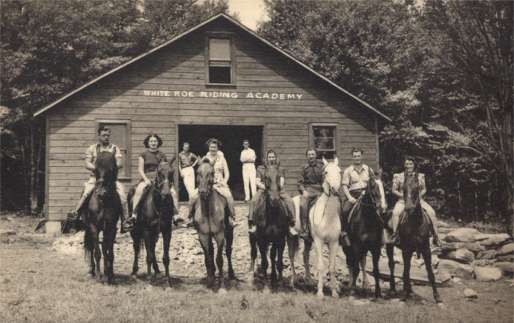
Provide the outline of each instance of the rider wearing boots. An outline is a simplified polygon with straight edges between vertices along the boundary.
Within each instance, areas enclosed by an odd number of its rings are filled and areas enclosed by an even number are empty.
[[[158,149],[163,143],[161,138],[156,134],[149,134],[143,141],[144,145],[147,149],[138,157],[138,171],[141,177],[140,181],[136,186],[133,198],[132,197],[133,205],[133,209],[131,217],[127,221],[128,225],[132,226],[136,222],[137,214],[136,214],[140,200],[146,188],[150,186],[155,179],[157,174],[157,170],[161,162],[168,162],[167,158],[165,154]],[[175,219],[178,214],[177,205],[178,207],[178,200],[176,192],[173,186],[170,189],[170,193],[173,203],[173,213]]]
[[[309,211],[318,197],[320,196],[322,192],[323,177],[324,169],[324,163],[316,158],[317,154],[315,150],[311,148],[306,151],[307,162],[302,166],[298,180],[298,189],[301,194],[300,199],[300,213],[301,231],[299,234],[300,237],[306,239],[310,239],[310,235],[308,221],[308,217]]]
[[[68,219],[75,221],[80,221],[81,219],[80,209],[82,208],[84,203],[93,191],[95,187],[96,180],[94,172],[96,159],[99,153],[105,151],[111,152],[115,157],[118,169],[123,168],[122,155],[120,149],[115,145],[110,142],[111,130],[104,126],[98,128],[98,143],[89,146],[86,151],[85,164],[86,169],[91,172],[88,180],[84,185],[83,192],[74,210],[68,214]],[[121,232],[123,233],[128,230],[127,225],[125,220],[128,214],[128,210],[126,196],[123,185],[118,181],[116,181],[116,189],[122,206],[121,223]]]
[[[374,174],[372,169],[368,166],[362,163],[363,150],[358,148],[353,148],[351,152],[353,161],[351,165],[344,170],[342,178],[342,190],[345,198],[346,198],[342,205],[341,216],[342,228],[341,237],[343,245],[349,246],[350,242],[348,236],[349,215],[363,192],[366,188],[370,179],[374,179]]]
[[[280,189],[280,198],[286,207],[285,210],[289,219],[289,233],[293,236],[298,234],[294,229],[295,222],[294,213],[294,206],[291,198],[285,190],[285,170],[280,165],[275,151],[269,150],[267,153],[266,161],[265,165],[262,165],[257,168],[257,175],[256,179],[257,193],[250,202],[249,208],[248,221],[249,233],[256,233],[256,227],[255,218],[258,212],[262,212],[262,208],[265,203],[264,193],[265,187],[264,181],[267,167],[273,166],[277,167],[280,175],[280,181],[279,185]]]
[[[227,200],[227,213],[228,225],[233,228],[235,220],[234,200],[228,184],[228,182],[230,175],[229,169],[225,158],[223,152],[218,149],[221,145],[220,141],[214,138],[210,138],[206,143],[208,147],[209,151],[202,159],[203,160],[207,159],[213,166],[214,170],[214,183],[213,188]],[[198,199],[198,191],[196,188],[190,198],[190,209],[188,218],[189,222],[185,225],[191,226],[193,222],[193,218],[196,207],[196,202]]]

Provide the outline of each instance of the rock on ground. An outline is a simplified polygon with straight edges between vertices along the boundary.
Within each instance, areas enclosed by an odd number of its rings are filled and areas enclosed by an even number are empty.
[[[458,261],[465,264],[469,264],[473,262],[474,260],[474,256],[473,252],[472,252],[467,249],[461,248],[454,251],[450,251],[449,253],[440,256],[441,258],[445,258]]]
[[[465,288],[467,289],[464,289],[463,293],[466,298],[476,298],[478,297],[478,293],[474,290],[470,288]]]
[[[477,235],[476,234],[475,238],[481,246],[490,247],[497,246],[501,245],[510,239],[511,239],[510,235],[505,233],[499,234],[485,234],[481,233]]]
[[[513,276],[514,272],[514,263],[510,262],[498,262],[494,264],[495,267],[500,269],[506,277],[507,276]]]
[[[502,275],[502,271],[499,268],[487,266],[488,267],[476,267],[474,271],[475,278],[479,281],[486,282],[495,281],[501,279]]]
[[[459,228],[457,229],[452,231],[447,234],[445,238],[445,241],[450,242],[471,242],[475,241],[475,236],[476,236],[481,233],[476,229],[472,228]]]
[[[440,259],[439,264],[437,268],[440,273],[445,271],[449,273],[450,275],[459,277],[467,279],[471,279],[472,277],[473,271],[473,267],[470,265],[460,263],[452,260],[444,259]]]
[[[498,251],[498,255],[501,256],[507,255],[514,254],[514,243],[510,243],[501,247]]]

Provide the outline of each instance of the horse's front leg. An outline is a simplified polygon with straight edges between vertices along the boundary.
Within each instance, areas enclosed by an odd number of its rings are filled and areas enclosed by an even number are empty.
[[[352,247],[353,249],[352,253],[353,255],[353,259],[351,259],[351,278],[350,295],[351,297],[355,296],[356,292],[356,284],[357,280],[360,270],[359,266],[360,264],[360,260],[366,255],[356,246],[355,242]]]
[[[366,270],[367,259],[367,255],[364,255],[360,260],[360,268],[362,272],[362,287],[365,292],[367,290],[369,285],[369,281],[368,276]]]
[[[131,275],[135,278],[137,274],[139,268],[138,265],[138,260],[140,251],[141,243],[141,231],[136,231],[137,229],[136,227],[131,233],[131,235],[133,243],[134,257],[133,262],[132,271]]]
[[[404,261],[403,282],[404,294],[402,298],[403,302],[404,301],[409,298],[410,298],[412,290],[411,286],[410,277],[411,257],[412,259],[413,251],[411,250],[404,250],[402,253],[403,263]]]
[[[93,250],[95,266],[95,276],[97,280],[101,280],[102,279],[102,275],[100,266],[101,256],[101,250],[99,240],[99,233],[96,228],[92,226],[90,229],[92,239],[93,243]]]
[[[251,259],[250,265],[249,272],[254,272],[255,270],[255,261],[257,257],[257,243],[256,239],[255,234],[249,234],[249,239],[251,251],[250,253]]]
[[[339,245],[339,243],[336,239],[336,241],[331,241],[329,244],[329,270],[330,274],[331,292],[332,297],[338,297],[338,283],[336,277],[336,257]]]
[[[234,235],[234,229],[232,228],[226,228],[225,233],[225,251],[227,259],[228,271],[228,277],[231,281],[232,280],[236,278],[233,267],[232,260],[232,250]]]
[[[323,241],[322,241],[315,237],[314,242],[316,251],[317,259],[318,284],[317,287],[317,295],[320,299],[324,296],[323,291],[325,271],[323,257]]]
[[[165,273],[168,283],[168,284],[171,288],[172,285],[169,268],[170,262],[169,252],[171,239],[172,232],[171,231],[171,224],[169,225],[165,225],[164,228],[161,228],[162,238],[163,236],[163,256],[162,260],[165,268]]]
[[[294,288],[295,286],[296,281],[295,262],[296,253],[297,253],[299,246],[299,239],[296,237],[288,237],[287,240],[288,251],[288,255],[290,260],[291,272],[291,287]]]
[[[151,250],[152,242],[152,238],[151,238],[149,230],[145,229],[143,232],[144,241],[146,252],[147,275],[148,279],[151,275],[153,271],[151,270],[153,262]]]
[[[259,247],[259,251],[261,255],[261,262],[260,271],[264,278],[268,277],[267,276],[267,272],[268,264],[267,255],[268,243],[262,238],[258,240]]]
[[[423,247],[422,254],[426,269],[429,281],[431,285],[432,286],[434,299],[436,303],[442,303],[442,301],[439,294],[437,290],[435,278],[433,271],[431,260],[431,255],[429,243],[425,243],[427,244]]]
[[[388,259],[388,263],[390,272],[390,292],[394,294],[396,293],[395,276],[395,270],[394,249],[394,244],[386,244],[386,251]]]
[[[374,297],[376,298],[380,298],[382,297],[381,293],[380,282],[379,261],[381,252],[381,248],[380,245],[374,247],[371,251],[372,255],[373,269],[373,273],[375,281],[375,292]]]
[[[204,261],[206,269],[207,275],[207,281],[206,283],[208,288],[212,287],[214,283],[214,267],[213,269],[214,264],[212,260],[213,247],[210,236],[202,233],[198,232],[200,243],[203,250],[204,256]]]
[[[278,288],[277,287],[277,251],[278,247],[276,242],[272,242],[270,250],[271,268],[271,287],[274,289]]]
[[[283,261],[283,257],[286,241],[285,243],[285,239],[281,239],[278,244],[278,248],[277,255],[278,256],[277,263],[278,278],[280,282],[283,278],[283,268],[284,266]]]
[[[154,228],[153,230],[152,228],[151,239],[151,248],[152,258],[151,256],[152,261],[152,265],[154,272],[154,277],[161,272],[160,271],[157,261],[156,252],[155,253],[157,242],[158,242],[160,230],[158,228]]]
[[[305,284],[310,285],[314,283],[313,280],[311,276],[310,267],[310,252],[312,248],[312,241],[308,239],[304,240],[304,245],[303,258],[305,274]]]
[[[223,253],[225,241],[224,234],[223,232],[216,236],[217,251],[216,258],[216,265],[218,269],[218,288],[224,285],[224,281],[223,260]]]

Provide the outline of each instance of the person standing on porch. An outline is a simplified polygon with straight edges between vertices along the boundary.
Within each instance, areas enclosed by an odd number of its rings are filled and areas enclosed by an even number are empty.
[[[255,165],[256,155],[254,150],[250,147],[250,143],[248,139],[243,140],[243,149],[240,155],[240,160],[242,164],[242,168],[243,180],[245,196],[245,202],[249,201],[255,196],[256,192],[256,170]]]
[[[190,151],[190,144],[187,142],[183,142],[183,150],[179,154],[179,168],[180,176],[182,177],[184,185],[188,194],[188,199],[190,199],[191,195],[195,188],[195,177],[194,168],[198,162],[198,158],[195,154]]]

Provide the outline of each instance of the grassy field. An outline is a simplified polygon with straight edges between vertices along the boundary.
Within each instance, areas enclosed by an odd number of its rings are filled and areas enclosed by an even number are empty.
[[[31,218],[0,216],[0,322],[182,322],[396,322],[513,322],[513,281],[504,279],[494,283],[482,283],[474,281],[466,281],[439,288],[445,306],[438,306],[433,301],[430,288],[423,286],[414,286],[415,298],[403,304],[396,298],[382,299],[374,302],[362,297],[350,300],[347,292],[347,276],[341,275],[342,286],[341,297],[334,299],[327,296],[323,300],[316,299],[312,285],[293,290],[289,287],[282,287],[278,293],[271,293],[269,289],[252,281],[252,274],[248,273],[248,248],[244,224],[238,227],[234,258],[237,280],[228,284],[227,293],[216,293],[205,288],[203,282],[204,272],[203,259],[194,234],[191,230],[182,230],[175,232],[172,241],[172,270],[174,286],[169,288],[162,276],[152,282],[142,275],[136,279],[129,276],[132,256],[128,236],[121,236],[117,238],[115,265],[115,284],[111,286],[101,284],[88,276],[80,245],[80,235],[63,238],[57,242],[33,231],[36,222]],[[463,296],[463,290],[467,287],[478,291],[478,298],[470,301]],[[289,278],[289,269],[284,275]]]

